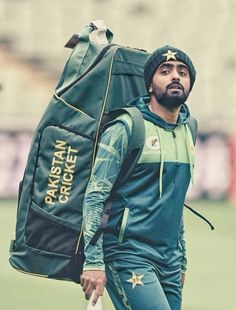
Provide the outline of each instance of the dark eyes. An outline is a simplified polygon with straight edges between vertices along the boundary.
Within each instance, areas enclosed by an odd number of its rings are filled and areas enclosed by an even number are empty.
[[[188,71],[184,69],[180,69],[178,72],[180,76],[184,76],[183,77],[188,75]],[[166,75],[170,73],[171,71],[171,69],[167,68],[162,68],[161,73],[162,75]]]
[[[164,76],[165,75],[171,72],[170,71],[169,69],[162,69],[161,72]]]
[[[187,71],[183,70],[180,70],[179,73],[180,76],[186,76],[188,74]]]

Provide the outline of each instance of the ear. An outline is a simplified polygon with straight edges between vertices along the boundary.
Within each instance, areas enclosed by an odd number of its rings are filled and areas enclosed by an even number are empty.
[[[150,94],[151,92],[152,94],[153,90],[152,85],[151,87],[150,85],[148,90]]]

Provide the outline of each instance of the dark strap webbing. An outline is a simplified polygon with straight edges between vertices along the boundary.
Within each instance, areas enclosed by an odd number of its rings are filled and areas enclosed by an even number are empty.
[[[141,154],[143,148],[145,136],[145,130],[143,118],[141,112],[135,107],[130,107],[121,109],[113,111],[113,117],[117,117],[122,114],[128,113],[132,119],[132,132],[131,137],[128,148],[128,153],[122,164],[122,166],[116,181],[113,187],[110,195],[108,199],[105,204],[100,226],[99,227],[90,241],[90,245],[95,245],[97,241],[101,235],[108,222],[111,211],[111,206],[114,194],[116,190],[119,186],[125,182],[132,172]]]
[[[202,215],[187,205],[185,204],[183,205],[187,208],[193,213],[202,219],[206,222],[208,223],[211,228],[211,230],[214,230],[215,228],[210,222],[209,220],[208,220]]]
[[[132,131],[131,138],[129,142],[128,151],[127,155],[122,164],[122,166],[116,181],[113,187],[113,191],[126,181],[131,174],[135,166],[138,161],[142,151],[144,143],[145,137],[145,132],[144,121],[141,112],[135,107],[127,107],[129,108],[125,108],[121,109],[121,112],[125,113],[124,112],[129,114],[132,120]]]
[[[197,122],[195,118],[191,117],[190,117],[188,125],[191,132],[194,144],[195,144],[197,136],[198,123]]]
[[[144,143],[145,131],[144,123],[142,114],[139,110],[139,109],[134,106],[129,106],[131,107],[126,107],[113,110],[108,114],[109,123],[107,124],[103,127],[103,132],[107,127],[111,126],[113,121],[118,117],[126,113],[127,114],[131,117],[132,121],[132,133],[128,148],[130,150],[142,147]]]

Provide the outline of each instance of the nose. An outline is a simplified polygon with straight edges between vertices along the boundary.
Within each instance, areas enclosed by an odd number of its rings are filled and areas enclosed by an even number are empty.
[[[172,81],[180,81],[180,76],[177,70],[175,68],[172,72]]]

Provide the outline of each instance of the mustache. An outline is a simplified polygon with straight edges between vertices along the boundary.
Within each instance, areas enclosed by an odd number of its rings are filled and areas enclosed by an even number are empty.
[[[167,89],[173,86],[177,86],[180,87],[184,92],[184,88],[180,82],[173,82],[169,83],[166,87],[166,89]]]

